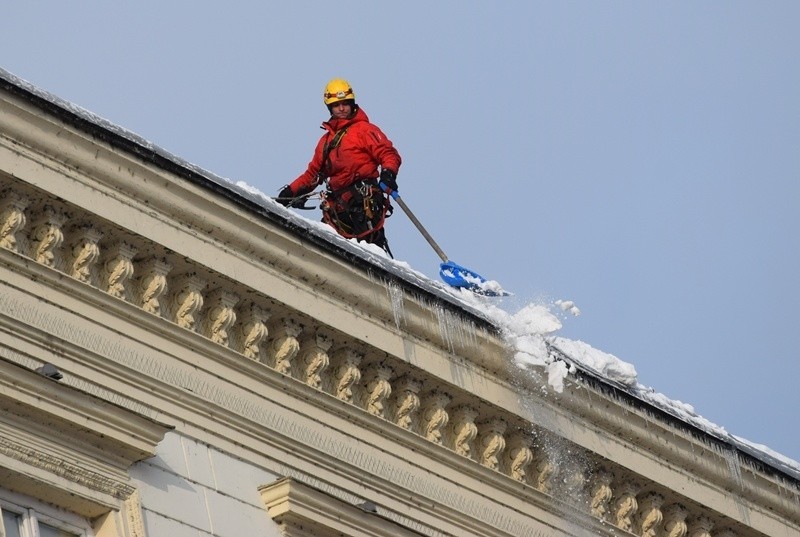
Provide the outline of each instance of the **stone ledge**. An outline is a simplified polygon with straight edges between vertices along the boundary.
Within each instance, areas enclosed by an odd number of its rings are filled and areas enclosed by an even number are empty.
[[[171,427],[145,418],[0,358],[0,471],[4,487],[35,496],[88,517],[92,518],[119,507],[119,502],[134,493],[126,470],[133,464],[154,454],[156,446]]]
[[[271,484],[265,485],[259,488],[262,500],[271,518],[280,525],[285,537],[312,535],[319,537],[357,536],[374,537],[394,536],[399,537],[418,537],[422,534],[400,525],[383,517],[376,506],[368,504],[361,507],[349,504],[300,482],[289,478],[283,478]]]

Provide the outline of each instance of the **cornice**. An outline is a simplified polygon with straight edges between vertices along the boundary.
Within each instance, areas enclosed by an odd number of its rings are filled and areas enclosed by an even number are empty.
[[[0,114],[0,165],[17,179],[3,179],[0,189],[20,197],[18,205],[6,200],[12,239],[18,231],[21,243],[33,240],[30,220],[44,218],[48,204],[91,227],[70,227],[51,215],[50,227],[69,236],[64,242],[87,245],[86,261],[74,275],[60,265],[48,266],[30,259],[27,249],[0,248],[0,264],[12,272],[7,281],[21,292],[51,297],[50,307],[80,316],[125,338],[138,337],[179,367],[224,380],[233,374],[242,388],[254,395],[267,388],[285,398],[285,409],[300,400],[306,416],[325,426],[333,415],[343,433],[353,426],[387,440],[387,453],[395,445],[425,455],[448,475],[469,477],[556,515],[565,512],[542,481],[551,470],[553,454],[536,446],[517,445],[519,457],[542,457],[513,480],[507,464],[493,468],[493,449],[502,454],[514,433],[522,431],[610,469],[616,490],[657,491],[696,510],[713,509],[722,523],[726,517],[766,533],[785,524],[797,528],[796,483],[776,478],[719,449],[719,445],[585,377],[568,382],[564,395],[541,391],[546,382],[535,370],[526,378],[510,367],[509,352],[490,324],[447,302],[404,284],[400,291],[405,314],[399,323],[385,280],[335,254],[254,213],[230,195],[191,181],[192,174],[174,174],[63,125],[23,103],[0,99],[8,114]],[[275,450],[291,452],[297,438],[275,435],[226,403],[226,392],[198,393],[144,371],[108,360],[113,343],[90,352],[87,343],[68,340],[9,317],[3,320],[9,331],[18,330],[25,341],[46,350],[54,343],[73,357],[52,356],[90,383],[100,376],[109,380],[109,389],[128,390],[150,403],[165,402],[170,412],[207,431],[234,429],[252,439],[251,448],[275,441]],[[126,295],[148,275],[142,271],[148,256],[169,269],[157,274],[171,294],[186,285],[182,300],[190,312],[184,319],[165,308],[154,313]],[[405,376],[426,386],[409,391],[414,428],[406,429],[388,409],[389,393],[398,392]],[[244,307],[251,308],[253,326],[261,330],[249,359],[231,334],[243,328]],[[99,278],[90,272],[114,260],[120,279],[111,297],[110,272]],[[442,413],[442,428],[421,432],[419,422],[423,413]],[[334,366],[356,374],[340,393],[333,390]],[[442,310],[462,331],[454,338],[443,334]],[[322,449],[308,459],[322,467],[327,455]],[[464,408],[458,431],[446,422]],[[336,357],[340,350],[356,353],[358,359]],[[628,487],[630,480],[644,481],[644,488]],[[597,522],[593,517],[579,515],[586,526]],[[116,242],[117,260],[106,257]],[[339,475],[355,479],[352,468]],[[375,406],[358,398],[376,397]],[[287,361],[274,363],[285,350]],[[214,300],[217,310],[201,304]],[[388,486],[378,479],[375,488]]]
[[[108,315],[127,319],[135,325],[141,322],[144,326],[144,333],[159,334],[164,343],[153,340],[151,344],[163,351],[172,352],[184,351],[184,357],[174,356],[169,360],[185,360],[190,367],[207,369],[210,376],[225,378],[252,393],[281,394],[289,397],[280,405],[293,406],[292,401],[301,401],[318,409],[302,411],[322,424],[331,424],[331,416],[340,416],[342,430],[346,431],[355,426],[357,430],[379,431],[379,436],[389,441],[382,449],[393,450],[392,446],[403,446],[450,470],[438,470],[450,474],[453,482],[471,475],[476,483],[491,483],[492,489],[521,498],[524,505],[535,506],[556,516],[569,512],[570,507],[531,488],[522,487],[505,476],[476,464],[470,458],[454,457],[449,449],[430,442],[418,435],[397,427],[384,419],[367,414],[360,408],[326,395],[298,380],[278,373],[258,361],[244,360],[235,352],[221,345],[207,345],[203,336],[194,332],[179,329],[164,319],[145,314],[125,301],[106,300],[103,309]],[[181,420],[193,421],[206,430],[229,431],[224,436],[250,439],[253,451],[283,453],[296,451],[296,437],[278,435],[270,428],[265,429],[241,414],[242,404],[238,402],[227,409],[217,406],[211,420],[204,424],[198,417],[208,414],[209,395],[193,387],[193,392],[177,391],[174,384],[152,378],[147,372],[117,366],[105,356],[93,354],[76,346],[73,352],[80,355],[82,365],[122,379],[121,385],[140,386],[142,390],[155,399],[150,402]],[[30,263],[28,268],[37,271],[33,279],[52,290],[65,285],[64,292],[82,301],[93,303],[101,302],[106,295],[94,288],[59,277],[53,270]],[[306,462],[312,461],[318,467],[328,467],[329,454],[322,450],[313,456],[313,451],[305,450]],[[641,472],[635,457],[642,457],[641,448],[630,447],[628,465]],[[218,405],[235,400],[223,390],[212,400]],[[392,484],[378,479],[370,486],[376,490],[391,488]],[[337,478],[359,472],[343,466]],[[165,379],[174,379],[183,375],[177,372],[166,373]],[[579,429],[584,430],[594,425],[587,418]],[[43,334],[39,337],[52,343],[54,334]],[[681,471],[685,479],[696,479],[694,475]],[[72,345],[60,341],[59,348],[69,349]],[[96,323],[109,324],[105,319],[95,318]],[[53,295],[58,303],[74,308]],[[130,332],[127,336],[140,339],[140,335]],[[372,478],[360,476],[359,480],[367,482]],[[653,464],[660,464],[658,457],[653,457]],[[592,520],[587,519],[583,522],[591,527]],[[24,272],[21,265],[14,272]],[[596,452],[603,453],[602,443]],[[608,525],[599,527],[609,532]],[[17,255],[11,258],[22,261]]]
[[[346,535],[358,535],[378,537],[389,535],[397,537],[416,537],[423,534],[403,527],[390,520],[383,518],[375,508],[369,510],[348,504],[304,484],[285,477],[274,483],[263,485],[259,490],[263,502],[271,518],[284,527],[284,535],[307,535],[310,528],[314,528],[314,535],[320,537]]]
[[[115,454],[115,463],[125,468],[138,461],[154,455],[156,446],[173,427],[136,414],[125,408],[89,395],[0,358],[0,401],[6,411],[32,423],[58,424],[63,434],[73,435],[80,445],[100,446],[104,452]]]
[[[154,454],[156,446],[171,427],[142,417],[125,409],[96,398],[25,368],[0,358],[0,457],[4,471],[4,487],[26,493],[33,493],[42,498],[89,517],[94,517],[114,508],[134,491],[126,471],[132,464]],[[68,491],[64,490],[63,482],[72,483]]]
[[[0,454],[20,462],[27,466],[36,468],[92,490],[119,499],[125,499],[134,491],[134,487],[119,478],[113,478],[98,472],[87,469],[85,460],[75,464],[59,456],[55,456],[30,447],[30,445],[12,441],[5,437],[0,436]]]
[[[403,452],[407,456],[424,457],[448,483],[457,483],[483,498],[489,483],[522,513],[535,506],[550,514],[550,524],[558,526],[567,512],[571,521],[578,519],[587,527],[604,528],[604,534],[615,535],[614,530],[590,517],[574,513],[569,506],[475,463],[471,458],[453,457],[451,451],[350,404],[325,394],[297,379],[281,374],[257,361],[245,360],[231,350],[219,345],[208,345],[199,334],[177,329],[164,319],[144,316],[163,326],[156,332],[146,325],[145,332],[158,333],[163,340],[153,339],[148,345],[162,353],[182,351],[180,355],[163,355],[157,360],[165,365],[140,368],[116,362],[112,356],[95,353],[72,342],[60,340],[57,332],[38,332],[6,319],[2,322],[29,341],[39,340],[42,348],[57,345],[61,356],[48,357],[72,376],[80,375],[89,380],[102,378],[103,385],[126,391],[128,396],[160,408],[165,419],[189,423],[203,431],[214,432],[206,441],[217,444],[235,438],[236,445],[246,446],[251,453],[263,454],[284,465],[302,468],[310,464],[318,469],[317,474],[330,481],[353,480],[366,488],[364,494],[373,497],[379,491],[403,505],[409,503],[409,496],[394,480],[365,473],[354,462],[331,464],[330,445],[326,442],[298,450],[299,423],[310,418],[316,427],[332,427],[352,440],[369,438],[369,444],[380,453]],[[428,501],[420,499],[414,508],[435,518],[462,519],[460,512],[441,504],[433,508]],[[124,312],[130,305],[120,301],[110,301],[104,309],[106,314],[124,317],[136,323],[136,310]],[[60,283],[74,288],[63,291],[80,300],[97,293],[96,289],[64,279]],[[300,413],[294,418],[273,418],[265,423],[263,413],[268,408]],[[63,306],[72,307],[55,295],[56,281],[47,281],[46,270],[35,278],[51,290],[51,298]],[[114,334],[88,333],[82,339],[89,339],[108,350],[103,338],[123,337]],[[207,381],[191,382],[191,390],[180,388],[184,381],[205,369]],[[140,354],[133,348],[120,347],[119,353],[126,356]],[[185,362],[185,368],[169,370],[169,364]],[[73,333],[71,323],[63,319],[65,333]],[[45,326],[52,326],[54,322],[37,314]],[[129,330],[128,337],[140,340],[138,332]],[[259,401],[265,398],[272,402],[266,408]],[[93,321],[107,325],[101,315]],[[369,431],[366,437],[358,431]]]

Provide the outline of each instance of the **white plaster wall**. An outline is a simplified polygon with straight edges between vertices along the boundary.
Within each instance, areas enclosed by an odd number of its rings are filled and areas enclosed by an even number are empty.
[[[267,537],[281,537],[278,527],[270,518],[260,498],[258,486],[273,482],[277,476],[248,464],[206,445],[176,433],[169,433],[159,445],[155,457],[136,464],[131,470],[131,475],[140,492],[145,527],[148,537],[240,537],[244,535],[257,535]]]

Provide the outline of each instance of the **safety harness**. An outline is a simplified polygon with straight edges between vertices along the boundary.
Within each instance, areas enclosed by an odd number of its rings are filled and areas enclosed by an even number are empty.
[[[377,185],[374,179],[361,179],[345,188],[335,191],[328,190],[323,193],[323,201],[321,205],[324,221],[335,228],[345,238],[365,239],[372,243],[370,236],[383,229],[387,217],[391,215],[392,209],[388,199]]]
[[[349,239],[354,238],[374,243],[383,248],[391,255],[383,228],[387,217],[391,215],[392,208],[388,198],[379,187],[375,178],[357,179],[351,184],[341,189],[331,190],[328,181],[328,174],[330,166],[330,153],[339,146],[348,128],[344,128],[336,132],[332,139],[323,146],[322,163],[318,176],[318,183],[325,182],[326,190],[322,195],[323,200],[320,206],[323,214],[323,221],[334,228],[342,236]]]

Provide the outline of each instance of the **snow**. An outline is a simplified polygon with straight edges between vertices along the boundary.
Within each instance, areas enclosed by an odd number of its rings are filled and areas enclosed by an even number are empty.
[[[722,427],[700,416],[691,405],[672,399],[638,382],[636,370],[633,365],[581,341],[570,340],[556,335],[563,325],[557,314],[559,310],[577,317],[582,312],[572,300],[559,300],[543,304],[530,303],[513,314],[500,308],[495,303],[498,299],[484,296],[462,289],[452,288],[412,269],[407,263],[389,258],[383,250],[367,243],[343,239],[328,226],[320,222],[312,222],[274,202],[266,195],[259,193],[273,211],[279,211],[295,224],[336,244],[368,260],[386,271],[429,291],[441,298],[485,319],[501,329],[504,339],[514,351],[514,365],[521,369],[540,368],[546,373],[547,385],[556,394],[562,393],[570,375],[580,370],[591,373],[609,384],[624,390],[641,401],[665,412],[713,437],[745,452],[781,471],[800,480],[800,463],[785,457],[767,448],[730,434]],[[395,312],[401,311],[401,306],[396,303],[398,296],[390,294]],[[454,328],[450,326],[441,328],[446,332]],[[258,191],[248,185],[247,190]]]
[[[637,374],[634,366],[619,359],[615,356],[593,348],[588,344],[581,341],[574,341],[559,337],[551,339],[552,345],[581,365],[584,369],[589,370],[616,384],[630,387],[636,385]]]
[[[558,299],[560,300],[555,301],[555,304],[560,307],[563,311],[568,312],[575,316],[579,316],[581,312],[579,308],[575,305],[573,301],[569,300],[562,300]]]
[[[48,93],[0,68],[0,79],[60,108],[114,135],[137,145],[249,200],[267,212],[280,216],[297,228],[333,244],[345,252],[360,257],[375,266],[499,327],[507,343],[514,350],[513,363],[521,369],[540,368],[546,373],[548,386],[557,394],[562,393],[570,375],[580,370],[591,373],[602,380],[623,390],[642,401],[675,417],[795,478],[800,480],[800,463],[775,452],[767,447],[730,434],[723,428],[698,415],[691,405],[671,399],[649,387],[639,384],[634,366],[580,341],[573,341],[554,334],[563,327],[553,309],[579,316],[581,312],[572,300],[560,300],[547,304],[528,304],[513,315],[495,305],[496,300],[434,281],[402,261],[391,259],[381,248],[361,242],[342,238],[326,224],[308,219],[282,206],[256,188],[241,181],[234,183],[187,162],[135,134],[69,102]],[[398,289],[389,289],[397,327],[401,326],[404,315]],[[441,331],[450,333],[456,331],[453,318],[440,312]],[[498,282],[481,280],[477,283],[494,293],[501,294],[502,288]]]
[[[581,341],[570,340],[556,335],[563,325],[557,314],[559,310],[577,317],[582,312],[572,300],[557,300],[551,303],[529,304],[512,314],[496,306],[497,299],[484,296],[462,289],[456,289],[434,280],[413,269],[406,262],[392,259],[381,249],[371,244],[342,238],[326,224],[309,220],[275,202],[252,186],[239,183],[236,187],[258,197],[273,211],[279,212],[294,224],[310,233],[317,235],[365,259],[394,275],[422,288],[449,302],[454,303],[500,328],[505,340],[514,351],[514,365],[520,369],[541,368],[546,374],[547,386],[557,394],[562,393],[570,375],[580,370],[591,373],[609,384],[624,390],[641,401],[665,412],[713,437],[745,452],[781,471],[800,480],[800,463],[776,453],[768,448],[730,434],[722,427],[700,416],[691,405],[672,399],[638,382],[636,370],[633,365]],[[400,326],[402,311],[397,295],[390,292],[396,324]],[[453,332],[453,319],[441,320],[443,334]]]

